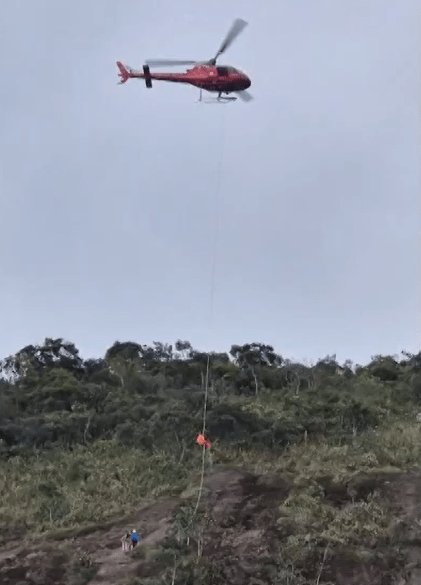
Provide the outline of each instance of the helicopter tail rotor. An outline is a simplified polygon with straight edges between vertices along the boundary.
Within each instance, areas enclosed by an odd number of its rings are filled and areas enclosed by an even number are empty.
[[[152,88],[152,80],[150,72],[150,69],[148,65],[143,65],[144,76],[145,82],[147,88]]]

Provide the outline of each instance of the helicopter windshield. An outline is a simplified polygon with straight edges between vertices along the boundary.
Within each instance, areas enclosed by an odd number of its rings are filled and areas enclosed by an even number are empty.
[[[219,74],[222,75],[229,75],[233,73],[240,73],[240,71],[234,67],[232,67],[229,65],[217,65],[217,69]]]

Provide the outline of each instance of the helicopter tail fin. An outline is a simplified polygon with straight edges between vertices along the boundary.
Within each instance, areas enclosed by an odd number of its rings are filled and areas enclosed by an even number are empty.
[[[119,69],[120,84],[122,84],[124,83],[130,78],[130,74],[126,67],[121,63],[122,62],[117,61],[117,65]]]

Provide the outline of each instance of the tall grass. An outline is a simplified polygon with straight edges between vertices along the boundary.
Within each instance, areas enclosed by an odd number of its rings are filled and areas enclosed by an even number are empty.
[[[326,441],[303,442],[284,451],[260,453],[258,458],[256,452],[239,449],[222,449],[224,458],[259,474],[281,476],[292,484],[290,495],[280,504],[278,524],[286,536],[281,545],[281,553],[284,563],[298,569],[317,561],[330,546],[330,550],[345,550],[359,558],[370,558],[370,550],[375,542],[391,543],[397,519],[389,504],[375,492],[365,501],[350,503],[336,509],[324,500],[319,480],[327,477],[333,482],[346,488],[347,483],[361,476],[368,476],[398,473],[420,466],[421,454],[421,425],[416,422],[414,416],[414,421],[396,420],[386,427],[368,431],[356,437],[351,445],[335,446]]]
[[[348,445],[335,445],[331,438],[327,440],[321,439],[310,441],[305,440],[286,449],[260,450],[224,447],[219,447],[215,461],[222,460],[247,468],[259,474],[283,473],[294,478],[295,483],[304,477],[312,477],[318,473],[330,475],[338,481],[345,480],[358,473],[374,471],[404,471],[421,465],[421,424],[417,422],[414,415],[414,420],[403,421],[398,419],[390,422],[387,426],[371,429],[356,436]]]
[[[80,446],[71,451],[61,448],[27,457],[14,457],[3,463],[0,479],[0,525],[23,525],[32,531],[41,532],[59,527],[76,527],[92,522],[101,522],[113,516],[127,514],[144,500],[187,488],[197,477],[200,465],[199,458],[188,456],[181,462],[163,450],[151,454],[107,440],[100,440],[87,447]],[[344,483],[356,475],[384,471],[397,471],[419,466],[421,458],[421,426],[415,421],[394,421],[388,426],[367,432],[355,437],[353,444],[336,446],[327,441],[303,442],[284,450],[243,449],[217,446],[213,451],[214,464],[227,463],[246,468],[259,474],[282,474],[295,488],[295,496],[288,503],[299,525],[307,526],[315,522],[314,515],[319,518],[318,530],[329,540],[342,540],[340,534],[335,537],[331,531],[347,526],[348,516],[335,519],[323,512],[315,495],[319,476],[323,475]],[[353,513],[360,515],[367,510],[356,509]]]
[[[129,512],[145,498],[153,498],[171,490],[175,486],[187,485],[191,467],[186,460],[181,464],[162,450],[151,455],[133,448],[124,447],[113,441],[98,441],[88,448],[80,446],[71,451],[62,448],[29,457],[14,457],[4,464],[0,480],[0,524],[23,524],[35,532],[60,527],[75,526],[90,522],[99,522],[116,515],[123,515]]]

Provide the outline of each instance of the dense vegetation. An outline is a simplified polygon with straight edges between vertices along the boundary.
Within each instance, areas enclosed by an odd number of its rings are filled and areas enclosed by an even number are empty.
[[[256,343],[232,347],[229,353],[207,354],[194,350],[188,342],[177,341],[175,347],[157,342],[151,347],[131,342],[116,342],[101,359],[82,359],[75,345],[60,339],[46,339],[42,346],[29,346],[0,362],[0,461],[4,472],[0,475],[0,526],[22,527],[38,533],[57,528],[68,529],[128,512],[140,499],[188,486],[200,467],[201,455],[193,440],[203,425],[203,409],[207,390],[206,426],[214,464],[229,462],[261,472],[279,471],[289,477],[291,482],[301,487],[280,511],[289,527],[282,553],[292,566],[303,566],[304,557],[324,550],[327,543],[353,545],[377,535],[378,539],[390,535],[391,521],[380,500],[372,498],[364,509],[359,507],[339,511],[322,505],[315,485],[328,481],[347,481],[361,471],[403,469],[420,464],[420,432],[416,418],[421,398],[421,351],[417,356],[404,352],[400,360],[390,356],[375,356],[365,367],[337,363],[335,356],[328,356],[311,367],[283,359],[270,346]],[[312,548],[302,548],[302,535],[311,532],[321,535]]]

